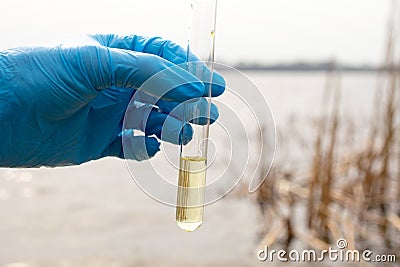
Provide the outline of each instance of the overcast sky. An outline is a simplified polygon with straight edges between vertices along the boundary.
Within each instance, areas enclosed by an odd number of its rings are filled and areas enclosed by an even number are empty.
[[[391,0],[219,0],[217,32],[217,60],[230,63],[245,62],[274,63],[304,60],[317,61],[335,57],[342,62],[359,64],[368,63],[376,64],[382,61],[388,16]],[[150,36],[161,36],[184,44],[187,36],[187,7],[189,0],[96,0],[1,0],[0,32],[1,36],[0,49],[24,45],[38,44],[65,39],[88,33],[103,33],[138,34]]]

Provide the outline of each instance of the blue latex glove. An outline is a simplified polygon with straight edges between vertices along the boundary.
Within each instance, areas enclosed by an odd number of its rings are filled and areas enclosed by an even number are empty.
[[[147,38],[136,36],[95,35],[86,37],[77,45],[61,45],[54,47],[36,47],[11,49],[0,53],[0,167],[11,167],[61,166],[78,164],[108,156],[115,156],[123,158],[121,135],[123,117],[133,94],[148,78],[159,72],[176,64],[184,63],[187,55],[185,50],[173,43],[159,38]],[[142,160],[152,157],[159,149],[160,144],[158,140],[162,136],[165,141],[176,143],[181,132],[182,121],[174,117],[161,134],[161,128],[170,111],[178,104],[188,99],[204,96],[204,84],[182,68],[174,68],[160,78],[159,85],[152,88],[145,88],[140,92],[143,103],[128,112],[135,114],[129,123],[132,128],[144,131],[146,136],[134,136],[128,131],[122,132],[129,135],[129,155],[131,159]],[[212,88],[213,97],[223,93],[225,86],[223,78],[215,73]],[[143,125],[141,115],[148,108],[152,108],[147,124]],[[146,104],[146,99],[161,98],[157,103],[158,110]],[[191,137],[191,127],[184,127],[183,134],[188,141]],[[215,119],[219,115],[216,107],[212,106],[211,118]],[[135,148],[135,144],[142,143],[145,138],[146,149]],[[186,80],[195,81],[185,85],[175,86]],[[165,88],[175,88],[167,93]]]

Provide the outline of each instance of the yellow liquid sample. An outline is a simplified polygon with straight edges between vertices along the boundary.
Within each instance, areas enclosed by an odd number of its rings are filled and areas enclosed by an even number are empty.
[[[203,221],[204,199],[206,176],[206,158],[194,157],[181,157],[180,162],[179,178],[178,185],[179,185],[177,198],[176,219],[178,226],[185,231],[191,232],[200,227]]]

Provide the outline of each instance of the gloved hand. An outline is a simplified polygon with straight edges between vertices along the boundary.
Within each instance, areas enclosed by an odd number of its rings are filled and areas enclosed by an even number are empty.
[[[163,70],[185,62],[187,54],[185,50],[173,43],[159,38],[146,38],[138,36],[95,35],[87,37],[77,45],[61,45],[54,47],[36,47],[11,49],[0,53],[0,166],[5,167],[61,166],[78,164],[108,156],[115,156],[123,158],[121,135],[129,134],[130,157],[139,161],[152,157],[159,149],[159,138],[177,144],[178,136],[182,131],[186,141],[191,139],[190,125],[181,131],[182,123],[179,118],[173,118],[162,134],[161,128],[170,111],[177,105],[186,100],[203,96],[206,85],[182,68],[173,68],[160,76],[156,86],[145,88],[141,92],[141,103],[128,112],[134,114],[129,124],[132,129],[142,130],[146,136],[133,136],[132,132],[127,131],[121,132],[125,112],[132,96],[148,78]],[[214,73],[212,91],[213,97],[223,93],[225,86],[224,78]],[[146,126],[141,122],[143,110],[150,107],[145,101],[154,98],[162,98],[156,104],[158,108],[150,106],[151,111]],[[146,149],[135,149],[135,144],[145,141]],[[213,121],[218,115],[216,107],[212,106],[211,116]],[[185,84],[186,79],[192,82]]]

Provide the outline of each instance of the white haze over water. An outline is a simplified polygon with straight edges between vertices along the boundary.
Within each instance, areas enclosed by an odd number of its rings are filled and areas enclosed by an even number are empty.
[[[361,64],[365,63],[376,64],[380,63],[383,56],[387,21],[390,5],[390,0],[325,0],[321,1],[309,0],[294,1],[290,0],[219,0],[219,13],[217,31],[217,60],[230,63],[247,62],[272,63],[303,60],[310,61],[320,61],[336,57],[339,61],[352,64]],[[85,0],[2,0],[0,7],[2,11],[0,18],[0,50],[23,45],[40,44],[65,39],[89,33],[102,33],[139,34],[149,36],[162,36],[184,45],[187,37],[187,8],[189,0],[149,0],[143,1],[133,0]]]

